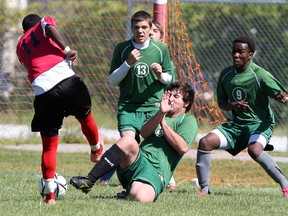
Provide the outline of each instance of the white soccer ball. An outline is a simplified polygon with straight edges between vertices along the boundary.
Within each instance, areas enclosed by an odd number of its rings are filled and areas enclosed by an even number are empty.
[[[68,186],[66,180],[63,176],[58,173],[55,173],[54,176],[54,180],[55,186],[54,191],[54,195],[56,199],[60,199],[64,197],[66,193]],[[39,191],[42,196],[44,196],[48,193],[45,190],[45,183],[43,178],[41,178],[39,184]]]

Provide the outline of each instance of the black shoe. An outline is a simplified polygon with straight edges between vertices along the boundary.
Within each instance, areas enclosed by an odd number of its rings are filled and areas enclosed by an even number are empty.
[[[77,189],[82,190],[82,192],[87,194],[92,188],[93,187],[93,183],[91,182],[87,176],[75,176],[70,179],[70,184],[76,188]]]
[[[116,198],[119,199],[123,199],[127,198],[128,194],[126,191],[122,191],[122,192],[116,194]]]

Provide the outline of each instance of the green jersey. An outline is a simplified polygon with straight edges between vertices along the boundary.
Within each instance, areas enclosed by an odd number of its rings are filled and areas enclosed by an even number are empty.
[[[223,70],[220,75],[218,82],[217,89],[217,97],[218,103],[225,102],[229,102],[244,101],[248,102],[249,107],[247,111],[240,114],[235,113],[237,112],[232,111],[233,121],[239,124],[253,123],[260,122],[265,122],[273,124],[275,123],[274,115],[269,105],[269,97],[276,99],[277,94],[281,91],[288,92],[283,85],[267,71],[251,61],[248,67],[244,72],[240,73],[236,73],[235,67],[231,66]]]
[[[120,94],[118,102],[119,110],[123,109],[127,111],[138,111],[143,112],[155,110],[159,110],[155,103],[159,103],[167,85],[160,82],[158,78],[153,71],[150,65],[155,62],[161,65],[163,73],[167,73],[174,77],[174,70],[172,70],[170,55],[167,45],[165,43],[151,39],[148,47],[140,50],[140,58],[135,64],[131,66],[125,78],[118,85],[120,89]],[[115,47],[111,64],[110,70],[110,74],[116,69],[120,67],[127,58],[130,53],[134,48],[131,38],[131,40],[126,41],[119,44]]]
[[[150,136],[143,141],[140,146],[144,156],[158,171],[164,178],[164,182],[166,187],[174,171],[182,157],[174,148],[172,148],[165,138],[162,131],[162,130],[159,124],[155,131],[155,133]],[[165,119],[168,125],[178,134],[184,139],[188,147],[190,147],[195,139],[198,131],[198,125],[195,117],[191,115],[186,113],[174,118],[170,118],[166,117]]]

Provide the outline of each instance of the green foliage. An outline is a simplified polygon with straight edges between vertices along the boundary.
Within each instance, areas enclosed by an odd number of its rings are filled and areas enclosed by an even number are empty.
[[[256,46],[257,52],[253,61],[270,72],[287,88],[288,86],[288,59],[284,57],[288,46],[288,18],[287,14],[288,8],[288,4],[251,4],[199,3],[184,2],[180,4],[183,19],[187,25],[186,27],[189,32],[189,36],[195,50],[196,55],[206,79],[216,88],[219,72],[228,66],[232,64],[231,49],[233,39],[241,35],[247,35],[253,37],[256,42]],[[272,103],[271,106],[274,109],[277,123],[284,124],[287,120],[287,112],[286,107],[278,103]]]
[[[6,32],[9,27],[16,26],[19,30],[19,37],[21,33],[21,24],[23,17],[29,13],[36,13],[42,16],[48,15],[56,18],[60,30],[71,47],[79,52],[79,58],[78,67],[74,70],[86,83],[92,96],[93,110],[97,110],[96,117],[101,116],[98,125],[116,129],[115,111],[117,106],[118,89],[108,84],[107,80],[113,49],[118,42],[125,40],[129,32],[130,15],[137,10],[144,9],[152,13],[152,1],[131,1],[131,11],[129,11],[125,0],[101,1],[76,0],[70,1],[62,0],[60,1],[29,1],[27,10],[11,9],[7,10],[4,2],[0,2],[1,21],[0,36]],[[288,88],[288,60],[286,56],[288,44],[288,4],[253,4],[195,3],[180,2],[181,14],[194,49],[202,71],[209,84],[215,88],[220,71],[226,66],[231,64],[231,44],[234,37],[243,34],[247,34],[254,37],[257,43],[257,53],[254,61],[272,73]],[[15,69],[15,75],[12,82],[14,89],[11,98],[12,114],[16,114],[19,119],[17,123],[24,124],[30,124],[31,114],[25,111],[33,109],[33,90],[26,78],[27,74],[25,69],[18,63]],[[287,107],[272,101],[271,106],[275,111],[277,124],[284,127],[287,120]],[[181,37],[184,29],[174,28],[179,20],[169,20],[169,31],[177,31],[177,37]],[[0,120],[6,123],[11,121],[2,115]],[[70,137],[66,137],[69,142],[73,142]]]
[[[220,186],[214,185],[212,188],[212,195],[208,196],[197,196],[198,187],[188,182],[179,185],[177,191],[171,192],[165,190],[160,196],[156,202],[148,204],[118,200],[114,196],[123,190],[117,187],[118,181],[115,176],[113,176],[111,185],[105,186],[98,184],[94,186],[91,192],[86,195],[68,185],[68,190],[66,195],[63,200],[59,200],[55,206],[48,206],[43,204],[38,189],[38,184],[41,177],[40,161],[41,157],[40,152],[15,151],[11,151],[0,149],[0,190],[1,194],[0,203],[1,215],[10,216],[20,216],[24,215],[35,216],[43,215],[48,216],[60,215],[64,216],[69,215],[100,215],[104,216],[113,215],[123,216],[146,215],[164,215],[175,216],[182,215],[186,216],[197,215],[226,216],[283,215],[287,215],[287,199],[284,199],[277,185],[249,186],[235,186],[224,185]],[[58,153],[58,162],[57,171],[65,177],[67,181],[73,176],[78,174],[85,175],[93,165],[88,161],[89,154],[68,154]],[[282,167],[288,168],[288,164],[281,164]]]

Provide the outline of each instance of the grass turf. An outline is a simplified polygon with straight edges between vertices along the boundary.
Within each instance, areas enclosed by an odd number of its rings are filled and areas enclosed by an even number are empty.
[[[145,204],[123,200],[117,200],[114,196],[123,190],[117,187],[118,182],[116,176],[113,175],[112,184],[105,186],[96,183],[91,192],[86,195],[69,185],[67,193],[63,200],[59,200],[55,206],[48,206],[43,204],[38,189],[38,184],[41,177],[40,160],[41,156],[41,152],[19,151],[0,149],[0,190],[1,194],[0,199],[0,215],[27,215],[31,216],[42,215],[99,215],[103,216],[108,215],[132,215],[206,215],[236,215],[287,215],[288,200],[283,198],[278,185],[273,184],[257,186],[248,184],[244,185],[212,185],[211,189],[213,193],[209,196],[201,196],[197,195],[198,187],[187,181],[178,185],[178,190],[172,192],[165,190],[160,196],[157,201],[153,203]],[[85,175],[93,165],[88,159],[89,154],[70,154],[58,153],[57,170],[60,173],[69,181],[70,177],[80,174]],[[280,164],[280,167],[284,169],[287,175],[288,164]]]

